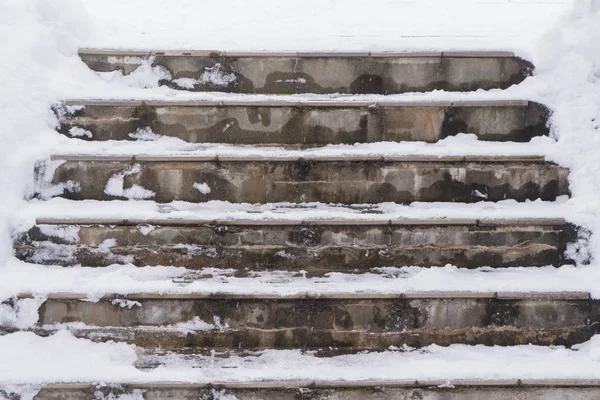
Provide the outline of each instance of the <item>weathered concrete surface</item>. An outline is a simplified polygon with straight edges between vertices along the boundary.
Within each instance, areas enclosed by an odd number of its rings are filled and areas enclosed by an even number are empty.
[[[241,157],[229,159],[204,157],[121,157],[111,158],[74,156],[64,157],[58,156],[54,159],[68,159],[54,171],[52,183],[64,186],[63,197],[76,200],[86,199],[111,200],[122,198],[119,191],[106,191],[107,182],[113,178],[113,187],[122,181],[125,189],[137,185],[147,190],[145,198],[164,203],[179,200],[193,202],[220,200],[236,203],[316,202],[350,204],[390,202],[400,203],[445,201],[458,202],[496,201],[510,199],[521,201],[539,199],[553,201],[558,196],[568,194],[568,170],[536,157],[450,157],[444,158],[428,157],[400,157],[396,158],[360,157],[270,159]],[[196,189],[200,184],[205,190]]]
[[[124,299],[106,298],[94,303],[88,301],[61,297],[50,297],[39,309],[39,322],[41,326],[59,323],[79,322],[100,327],[139,328],[109,332],[99,330],[95,338],[101,340],[113,339],[130,341],[150,348],[191,349],[216,347],[223,348],[298,348],[345,347],[351,349],[385,349],[392,345],[424,346],[432,343],[447,344],[459,342],[509,345],[529,343],[569,345],[585,341],[597,332],[600,319],[600,302],[588,298],[518,297],[477,297],[476,293],[468,297],[421,297],[417,298],[366,296],[298,298],[222,295],[215,294],[196,298],[192,296],[128,296]],[[155,327],[191,321],[195,318],[215,326],[213,331],[186,329],[179,333],[169,332],[144,331],[143,327]]]
[[[77,136],[85,140],[134,140],[141,130],[177,138],[194,143],[221,143],[240,144],[317,146],[331,144],[348,144],[387,141],[418,141],[433,142],[458,133],[476,134],[480,140],[528,142],[533,136],[548,135],[547,110],[543,105],[526,101],[403,103],[384,102],[380,103],[314,102],[293,103],[281,101],[241,102],[170,102],[74,101],[54,107],[60,122],[59,131],[71,137],[70,129],[80,128],[89,132],[88,136]]]
[[[533,64],[507,53],[378,53],[312,53],[231,53],[209,52],[153,52],[144,54],[139,52],[82,50],[79,57],[93,70],[102,72],[117,71],[128,74],[136,69],[146,60],[153,66],[161,66],[171,77],[160,82],[170,87],[183,90],[278,94],[313,93],[390,94],[408,92],[425,92],[435,90],[458,91],[473,91],[479,89],[505,88],[521,82],[532,73]]]
[[[600,388],[594,387],[495,387],[417,388],[393,388],[378,386],[357,389],[347,388],[316,389],[309,386],[274,389],[209,389],[205,388],[177,389],[155,389],[151,388],[143,389],[142,398],[146,400],[213,400],[225,395],[236,396],[231,398],[242,400],[401,400],[527,400],[596,400],[600,395]],[[88,389],[59,389],[53,390],[43,389],[33,398],[37,400],[97,400],[95,387]],[[108,393],[130,393],[126,390],[113,389],[104,391]]]
[[[583,381],[574,383],[546,380],[533,382],[515,381],[473,381],[466,383],[452,380],[452,386],[443,381],[399,382],[373,381],[365,382],[295,382],[289,381],[275,382],[223,383],[205,384],[169,383],[126,384],[111,387],[92,384],[57,384],[44,386],[33,399],[40,400],[97,400],[99,392],[106,398],[116,398],[120,395],[129,394],[141,394],[144,400],[172,400],[176,399],[189,400],[212,400],[225,397],[243,400],[407,400],[526,400],[530,399],[553,400],[596,400],[600,395],[600,388],[596,381]]]
[[[449,263],[461,267],[474,268],[484,266],[498,267],[562,265],[570,261],[563,256],[567,245],[577,239],[576,228],[560,220],[525,220],[511,221],[451,221],[391,221],[387,222],[349,221],[273,221],[188,221],[186,226],[183,221],[149,221],[137,225],[127,221],[89,224],[71,221],[66,224],[40,224],[18,238],[14,245],[17,257],[25,261],[44,264],[102,266],[125,262],[140,266],[155,265],[174,265],[192,269],[213,268],[235,269],[239,277],[256,270],[274,270],[305,271],[310,275],[321,275],[331,272],[366,272],[375,267],[412,265],[429,266],[442,266]],[[71,240],[65,240],[59,232],[78,230]]]
[[[344,331],[332,329],[316,329],[311,327],[295,328],[257,329],[252,328],[240,329],[229,329],[199,330],[164,328],[151,329],[147,327],[68,329],[74,336],[98,342],[115,341],[129,343],[149,350],[162,352],[173,351],[197,352],[224,351],[234,349],[254,350],[267,349],[302,349],[319,350],[319,356],[329,356],[367,351],[380,351],[395,347],[409,346],[415,348],[425,347],[433,344],[444,346],[460,343],[469,345],[508,346],[533,344],[541,346],[560,345],[569,346],[587,341],[600,331],[600,323],[595,322],[591,324],[553,329],[532,329],[509,327],[494,327],[434,330],[420,329],[413,329],[403,332],[399,331],[387,332]],[[46,327],[35,331],[39,335],[44,336],[56,333],[55,329]]]

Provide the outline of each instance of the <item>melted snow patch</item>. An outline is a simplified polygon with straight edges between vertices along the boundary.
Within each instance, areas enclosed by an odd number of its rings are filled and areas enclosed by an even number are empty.
[[[206,182],[198,183],[199,182],[194,182],[194,189],[205,195],[209,194],[211,192],[210,187]]]
[[[124,189],[124,180],[125,176],[131,176],[141,172],[141,168],[140,164],[135,164],[131,166],[124,169],[124,170],[110,178],[106,185],[104,192],[109,195],[131,199],[147,199],[155,196],[155,192],[146,189],[134,183],[131,188]]]

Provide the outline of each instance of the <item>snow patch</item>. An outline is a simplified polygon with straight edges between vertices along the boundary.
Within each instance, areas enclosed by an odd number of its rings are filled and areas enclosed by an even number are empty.
[[[39,318],[38,311],[41,304],[45,301],[45,297],[41,296],[39,296],[32,298],[18,299],[17,298],[0,303],[0,327],[5,328],[13,328],[22,330],[31,328],[36,324]]]
[[[80,227],[76,225],[45,225],[43,224],[38,226],[39,231],[46,236],[58,238],[63,240],[69,243],[78,243],[80,239],[79,235]]]
[[[149,57],[148,59],[142,60],[138,68],[129,74],[125,75],[120,71],[104,72],[97,72],[98,75],[107,82],[120,84],[131,87],[148,88],[155,88],[159,87],[161,81],[166,80],[171,80],[172,76],[168,70],[162,66],[152,66],[155,57]]]
[[[236,82],[236,76],[233,72],[229,73],[221,71],[221,63],[217,63],[212,67],[205,67],[205,71],[202,74],[199,79],[187,78],[182,78],[174,79],[173,82],[174,83],[181,88],[192,90],[194,89],[196,85],[208,85],[214,87],[226,87]]]
[[[142,306],[141,302],[124,299],[112,299],[111,304],[124,308],[130,309],[134,307],[142,307]]]
[[[150,127],[146,127],[142,128],[138,128],[135,132],[131,133],[128,134],[128,136],[134,139],[141,141],[154,141],[160,139],[162,136],[158,134],[154,133]]]
[[[193,187],[198,190],[201,194],[206,195],[211,193],[211,189],[209,185],[208,184],[204,182],[205,183],[195,183],[194,182]]]
[[[71,137],[86,137],[91,139],[94,135],[89,131],[85,129],[78,127],[71,127],[68,132]]]
[[[145,236],[146,236],[151,232],[156,229],[156,227],[152,225],[141,225],[139,226],[138,227],[139,231]]]
[[[155,196],[155,192],[146,189],[134,183],[130,188],[124,189],[124,180],[125,176],[132,176],[141,172],[141,164],[135,164],[126,168],[122,171],[112,176],[107,183],[104,192],[109,195],[131,199],[129,200],[146,199],[151,198]]]

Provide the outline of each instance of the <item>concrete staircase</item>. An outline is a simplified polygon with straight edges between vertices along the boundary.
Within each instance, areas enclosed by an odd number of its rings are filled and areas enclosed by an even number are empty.
[[[556,218],[479,218],[393,219],[378,213],[369,219],[349,217],[334,219],[316,217],[307,202],[334,203],[368,211],[368,203],[455,202],[552,200],[569,194],[567,170],[534,155],[390,156],[363,154],[286,156],[272,151],[261,154],[258,145],[303,149],[333,144],[415,141],[433,142],[463,132],[476,134],[480,140],[525,142],[548,133],[546,107],[527,101],[405,103],[386,101],[291,101],[241,97],[235,101],[68,101],[56,107],[60,133],[88,141],[137,140],[146,135],[163,135],[189,142],[246,145],[237,155],[160,154],[58,154],[38,168],[39,198],[48,198],[48,192],[72,200],[150,200],[159,203],[223,200],[233,203],[295,203],[301,218],[263,219],[238,216],[221,220],[204,214],[188,219],[70,218],[39,218],[37,225],[14,240],[17,257],[32,263],[104,267],[113,263],[132,263],[138,266],[174,265],[189,268],[189,279],[204,279],[195,271],[209,268],[230,269],[235,276],[250,277],[258,271],[290,271],[318,277],[331,273],[377,273],[380,267],[411,265],[429,267],[451,264],[464,268],[563,265],[571,262],[564,252],[578,237],[578,228]],[[599,330],[600,304],[587,293],[555,292],[549,293],[459,292],[450,287],[445,292],[369,293],[318,293],[291,295],[244,293],[139,293],[106,295],[96,302],[86,301],[86,293],[56,293],[49,296],[40,309],[37,333],[45,336],[69,325],[74,335],[97,341],[125,341],[146,349],[146,368],[160,362],[165,351],[189,354],[248,354],[261,349],[316,349],[322,356],[394,348],[457,344],[570,346],[587,340]],[[182,90],[274,94],[314,93],[385,94],[430,90],[465,91],[510,87],[531,75],[533,65],[508,53],[333,54],[185,52],[136,52],[81,50],[81,58],[93,71],[130,73],[144,63],[163,69],[163,85]],[[468,381],[449,384],[431,382],[269,382],[230,384],[155,383],[103,389],[91,384],[46,386],[37,399],[94,398],[98,392],[127,393],[143,390],[146,399],[217,398],[223,390],[241,399],[359,399],[429,399],[596,398],[594,384],[571,381]],[[190,321],[204,324],[190,327]]]

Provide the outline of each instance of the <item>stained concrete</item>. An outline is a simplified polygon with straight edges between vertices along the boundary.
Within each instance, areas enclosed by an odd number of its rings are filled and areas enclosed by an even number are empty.
[[[321,275],[331,272],[368,272],[371,268],[403,265],[442,266],[449,263],[460,267],[475,268],[483,266],[500,267],[562,265],[570,261],[564,256],[567,245],[577,240],[577,228],[560,220],[518,220],[501,224],[476,221],[446,221],[424,220],[420,226],[418,221],[369,222],[365,221],[280,221],[276,224],[257,221],[191,222],[183,226],[183,221],[162,221],[163,225],[150,221],[137,225],[114,221],[92,224],[40,224],[15,240],[16,257],[29,262],[66,265],[105,266],[115,263],[131,262],[138,266],[157,265],[174,265],[192,269],[213,268],[233,269],[239,277],[256,270],[272,270],[305,271],[309,275]],[[64,240],[58,232],[78,229],[76,240]]]
[[[178,200],[193,202],[220,200],[236,203],[316,202],[350,204],[393,202],[399,203],[424,202],[458,202],[497,201],[509,199],[520,201],[539,199],[552,202],[558,196],[569,194],[567,169],[541,160],[515,157],[467,158],[458,157],[438,158],[417,157],[380,159],[370,157],[304,158],[272,159],[242,157],[238,159],[181,157],[135,158],[86,157],[70,156],[53,172],[53,176],[37,177],[41,181],[51,181],[64,187],[63,197],[76,200],[88,199],[109,200],[124,198],[106,192],[106,186],[110,179],[123,179],[125,189],[137,185],[152,192],[146,198],[162,203]],[[200,184],[211,189],[201,191],[194,187]],[[40,170],[38,174],[45,175],[48,171]]]
[[[158,384],[134,385],[125,385],[118,387],[97,387],[90,385],[57,386],[43,389],[33,398],[37,400],[97,400],[96,393],[101,393],[108,398],[111,394],[115,397],[124,394],[141,392],[144,400],[214,400],[226,396],[241,400],[397,400],[478,400],[482,399],[495,400],[596,400],[600,395],[600,389],[596,386],[545,386],[542,381],[538,386],[524,387],[516,385],[468,386],[436,387],[439,385],[409,387],[394,387],[374,383],[370,386],[354,387],[330,387],[322,388],[312,384],[298,386],[291,384],[287,387],[265,388],[230,388],[231,385],[187,385],[183,384],[167,386]]]
[[[195,143],[215,143],[298,146],[303,147],[388,141],[419,141],[432,142],[461,133],[476,134],[479,140],[525,142],[536,136],[549,135],[547,122],[548,110],[540,104],[524,101],[505,101],[437,103],[393,103],[307,102],[296,104],[283,101],[245,102],[134,102],[121,102],[75,101],[54,107],[60,122],[59,132],[70,136],[70,129],[79,128],[88,131],[90,136],[80,136],[85,140],[135,140],[135,133],[142,130]]]
[[[586,341],[597,332],[600,320],[600,302],[587,298],[553,298],[542,295],[522,298],[480,297],[429,298],[377,297],[347,295],[343,298],[263,298],[259,295],[241,297],[215,294],[196,298],[184,296],[129,296],[121,300],[109,297],[96,302],[75,299],[50,297],[39,309],[39,323],[43,326],[59,323],[80,322],[99,327],[132,328],[126,331],[110,330],[96,332],[84,329],[78,335],[94,337],[98,340],[124,340],[152,348],[181,349],[240,348],[308,348],[337,347],[353,349],[385,349],[392,345],[424,346],[432,343],[451,344],[458,340],[474,344],[489,344],[508,345],[532,343],[570,345]],[[144,327],[156,327],[190,321],[196,318],[215,326],[213,330],[180,332],[153,330],[144,332]]]
[[[276,94],[314,93],[389,94],[408,92],[425,92],[435,90],[458,91],[473,91],[479,89],[503,89],[519,83],[532,74],[533,64],[509,54],[479,53],[423,53],[419,54],[401,53],[358,53],[354,54],[316,53],[244,53],[198,52],[156,52],[147,53],[120,51],[93,51],[80,50],[80,57],[91,69],[101,72],[119,71],[125,74],[133,72],[144,62],[161,67],[170,77],[159,82],[172,88],[181,90]]]

